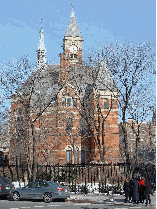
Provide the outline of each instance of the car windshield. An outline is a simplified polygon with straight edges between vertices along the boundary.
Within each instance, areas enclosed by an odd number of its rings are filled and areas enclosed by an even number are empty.
[[[11,182],[10,179],[6,178],[0,178],[2,180],[6,183],[10,183]]]
[[[50,181],[50,183],[54,186],[62,186],[60,184],[56,182]]]

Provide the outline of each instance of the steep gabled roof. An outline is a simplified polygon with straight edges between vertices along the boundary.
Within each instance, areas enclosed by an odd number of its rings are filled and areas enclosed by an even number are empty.
[[[55,101],[59,92],[62,88],[62,84],[58,84],[59,74],[60,69],[59,65],[47,65],[44,70],[38,70],[33,73],[27,80],[17,91],[17,97],[19,94],[28,95],[29,95],[33,86],[33,93],[31,99],[33,108],[37,108],[41,106],[41,103],[43,107],[51,101]],[[83,66],[83,65],[71,67],[68,81],[65,82],[69,82],[74,85],[74,86],[80,93],[80,98],[84,97],[85,93],[85,91],[88,87],[93,88],[93,87],[100,90],[108,90],[112,92],[115,91],[117,92],[118,90],[110,73],[108,69],[103,64],[99,67]]]
[[[23,85],[18,88],[16,92],[13,96],[18,97],[19,95],[23,96],[30,95],[32,90],[33,90],[31,97],[31,101],[32,101],[31,105],[35,108],[37,108],[41,106],[41,103],[43,107],[51,101],[55,100],[60,89],[61,89],[61,85],[58,84],[59,70],[59,65],[47,65],[44,70],[39,70],[39,69],[32,73],[32,74],[26,81]]]
[[[107,68],[104,62],[102,61],[98,71],[98,73],[96,81],[97,89],[104,90],[108,90],[114,92],[112,91],[118,92],[118,89],[115,83],[113,78],[112,77],[110,72]]]

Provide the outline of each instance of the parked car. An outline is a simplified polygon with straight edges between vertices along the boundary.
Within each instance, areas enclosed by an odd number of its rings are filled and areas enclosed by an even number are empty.
[[[0,178],[0,197],[7,197],[8,196],[10,191],[12,188],[12,183],[10,179],[9,178],[1,177]]]
[[[10,198],[14,200],[27,199],[42,199],[47,203],[51,202],[53,199],[57,199],[59,198],[64,200],[70,196],[69,188],[61,185],[52,181],[47,181],[44,180],[40,181],[30,182],[28,185],[24,186],[26,187],[13,189],[10,192]]]

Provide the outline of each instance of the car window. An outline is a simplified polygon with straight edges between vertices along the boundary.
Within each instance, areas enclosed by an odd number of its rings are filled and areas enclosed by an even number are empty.
[[[38,182],[36,185],[37,188],[48,187],[49,185],[48,186],[47,182]]]
[[[40,188],[41,186],[40,182],[39,184],[38,182],[36,185],[37,188]]]
[[[24,187],[26,188],[31,188],[35,186],[35,184],[36,183],[33,182],[29,183],[29,184]]]
[[[44,182],[44,187],[48,187],[49,186],[47,182]]]
[[[11,183],[10,179],[6,178],[3,178],[3,180],[4,182],[9,184],[10,183]]]

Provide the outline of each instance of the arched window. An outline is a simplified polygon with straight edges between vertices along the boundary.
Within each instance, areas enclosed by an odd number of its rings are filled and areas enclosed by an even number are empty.
[[[81,164],[85,164],[86,160],[86,151],[85,150],[81,150]]]
[[[79,164],[79,149],[76,145],[75,147],[74,154],[74,164]]]
[[[69,145],[66,150],[66,162],[67,164],[71,164],[72,162],[72,149]]]

